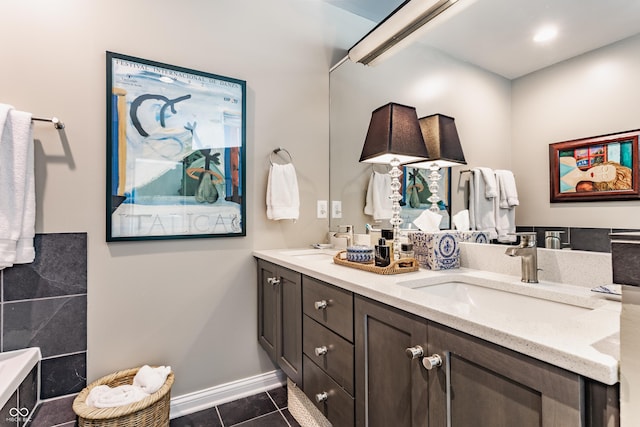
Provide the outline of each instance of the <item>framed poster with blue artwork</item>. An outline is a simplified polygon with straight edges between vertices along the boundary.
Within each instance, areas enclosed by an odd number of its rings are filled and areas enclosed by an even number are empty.
[[[125,241],[184,238],[233,237],[246,235],[245,161],[246,121],[246,81],[114,53],[107,51],[107,201],[106,224],[107,241]]]

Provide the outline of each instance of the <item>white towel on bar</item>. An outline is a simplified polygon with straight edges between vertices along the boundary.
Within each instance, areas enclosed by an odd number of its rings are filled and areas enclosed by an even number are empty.
[[[271,165],[268,178],[266,200],[268,219],[275,220],[291,219],[297,220],[299,216],[299,209],[300,205],[299,192],[295,168],[292,163],[282,164],[275,163]]]
[[[0,103],[0,254],[0,269],[12,266],[13,264],[33,262],[35,255],[33,241],[35,230],[35,189],[34,166],[34,145],[32,135],[31,114],[15,110],[12,106]]]
[[[512,172],[508,170],[496,170],[495,173],[498,189],[500,201],[500,208],[511,208],[519,205],[518,195],[514,176]]]
[[[496,230],[498,235],[497,240],[503,243],[516,242],[516,236],[509,233],[516,233],[515,216],[515,207],[519,204],[514,176],[512,172],[507,170],[496,170],[495,173],[498,189],[499,197],[495,198]]]
[[[497,183],[494,171],[492,169],[485,167],[478,167],[477,170],[479,170],[484,180],[484,185],[485,197],[489,199],[499,196],[498,195]]]
[[[495,239],[498,237],[495,220],[496,219],[495,208],[496,197],[490,198],[486,198],[486,183],[483,172],[478,168],[472,168],[471,173],[469,190],[469,207],[470,225],[471,229],[487,233],[489,239]]]
[[[370,177],[366,197],[364,212],[367,215],[372,215],[375,221],[379,220],[390,219],[392,216],[392,202],[391,197],[392,193],[391,186],[391,176],[387,173],[381,173],[373,171]]]

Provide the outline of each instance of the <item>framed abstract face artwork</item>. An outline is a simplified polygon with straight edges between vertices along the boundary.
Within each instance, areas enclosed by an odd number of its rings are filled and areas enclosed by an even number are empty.
[[[246,120],[246,82],[231,78],[114,53],[107,51],[107,186],[106,241],[113,241],[246,236],[245,160]]]
[[[550,183],[550,202],[576,202],[639,199],[638,168],[638,138],[640,134],[640,130],[625,132],[569,141],[554,143],[549,145]]]

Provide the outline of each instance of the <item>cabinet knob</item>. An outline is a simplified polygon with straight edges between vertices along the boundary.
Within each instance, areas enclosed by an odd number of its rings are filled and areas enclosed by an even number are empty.
[[[422,359],[422,363],[424,367],[428,370],[430,370],[434,368],[439,367],[442,365],[442,358],[437,354],[433,354],[433,355],[425,357]]]
[[[315,309],[318,310],[325,309],[328,305],[328,304],[326,300],[322,300],[320,301],[315,301],[314,304]]]
[[[424,356],[424,352],[423,348],[419,345],[416,346],[407,348],[405,351],[406,354],[409,359],[414,359],[419,358]]]
[[[275,286],[276,285],[280,283],[280,279],[279,279],[276,277],[271,277],[267,278],[267,283],[268,283]]]
[[[317,394],[316,393],[315,398],[316,402],[319,403],[326,401],[328,398],[328,393],[326,392],[322,392]]]
[[[316,356],[320,356],[324,355],[328,352],[328,348],[326,346],[322,346],[320,347],[316,347],[314,350]]]

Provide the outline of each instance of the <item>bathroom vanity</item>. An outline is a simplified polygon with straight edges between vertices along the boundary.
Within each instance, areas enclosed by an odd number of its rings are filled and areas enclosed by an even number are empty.
[[[421,270],[417,272],[385,276],[333,264],[332,252],[319,250],[267,250],[254,252],[258,265],[259,315],[259,341],[272,358],[334,426],[446,426],[485,425],[489,426],[511,425],[515,419],[519,426],[618,426],[618,359],[619,303],[607,300],[583,288],[542,281],[538,284],[522,284],[517,277],[466,268],[440,271]]]

